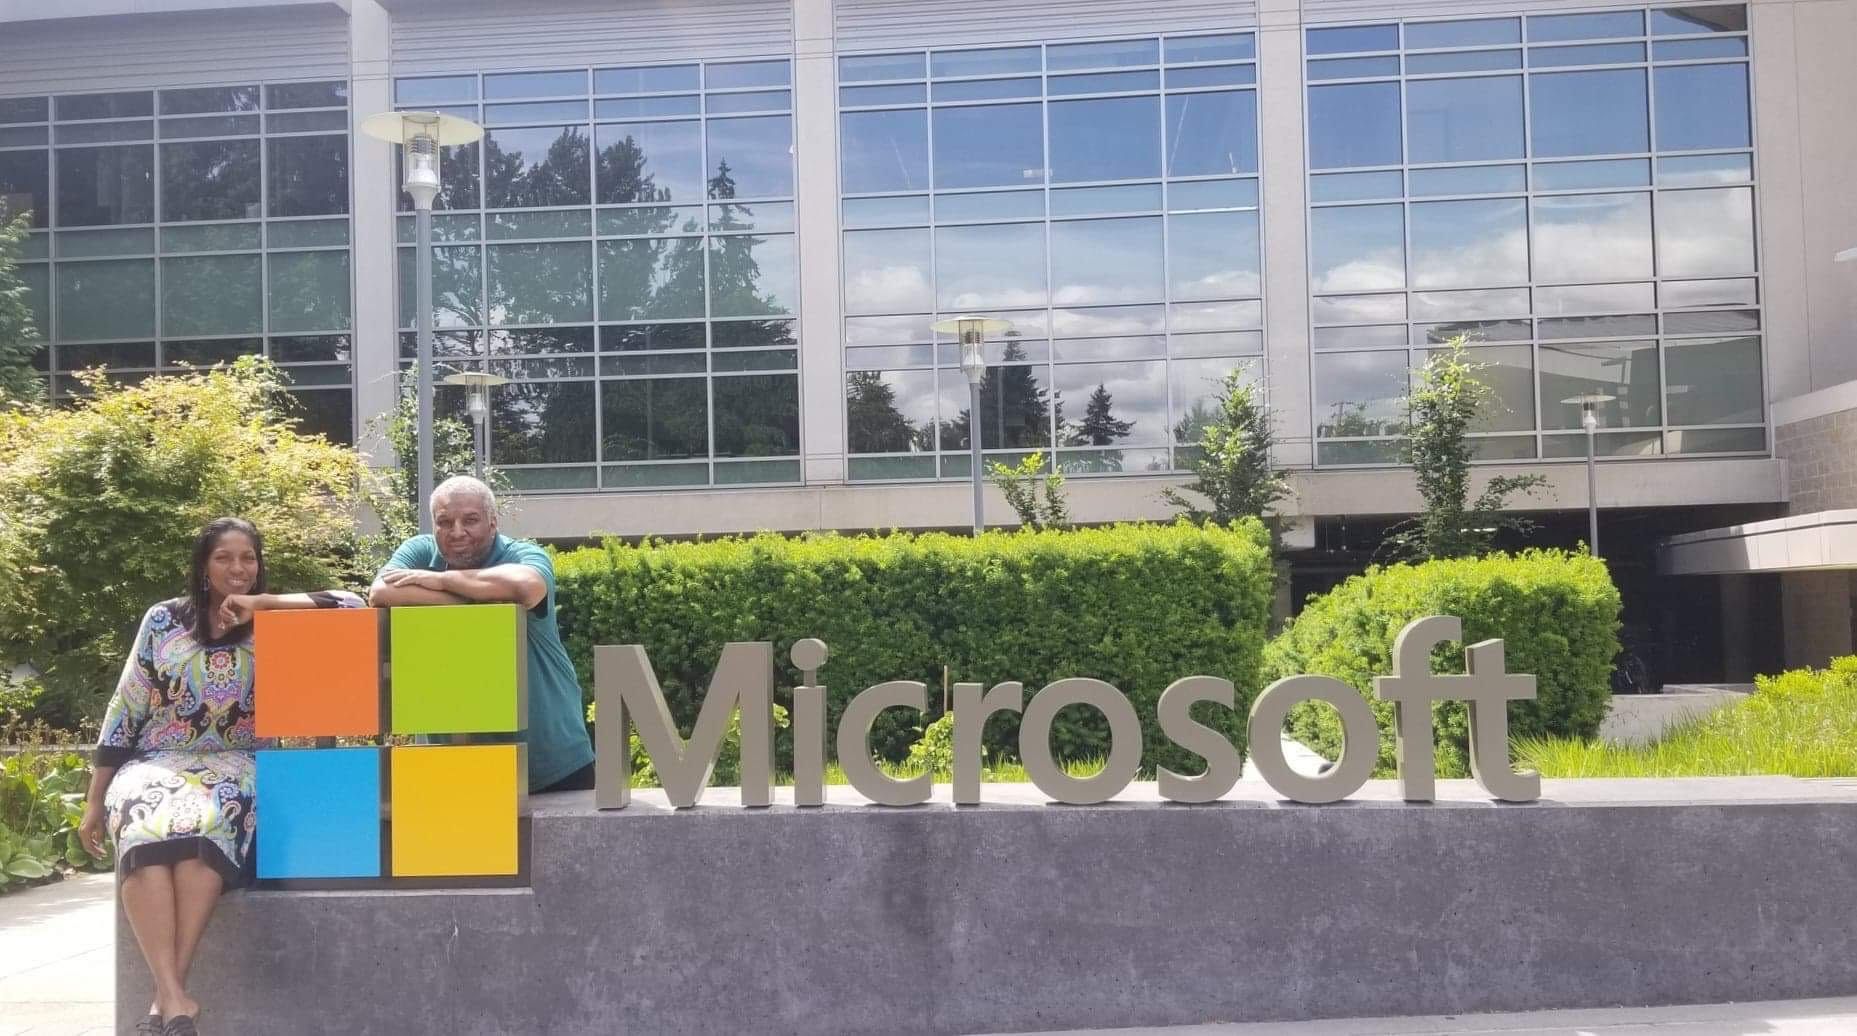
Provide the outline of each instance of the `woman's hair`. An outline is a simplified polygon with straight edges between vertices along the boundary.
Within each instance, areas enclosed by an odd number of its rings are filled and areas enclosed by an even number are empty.
[[[258,560],[258,573],[250,591],[255,594],[267,592],[267,577],[262,536],[251,522],[239,517],[221,517],[210,522],[201,530],[193,546],[186,599],[191,613],[188,619],[195,640],[205,642],[210,639],[211,617],[210,593],[207,587],[207,563],[222,538],[228,533],[239,532],[250,538]],[[243,632],[243,626],[228,632],[228,636]]]

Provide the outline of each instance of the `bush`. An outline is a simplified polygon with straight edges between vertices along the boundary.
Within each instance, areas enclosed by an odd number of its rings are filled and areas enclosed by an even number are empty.
[[[90,770],[83,757],[75,753],[52,754],[23,752],[0,761],[0,892],[53,880],[65,869],[107,871],[112,865],[108,857],[94,858],[85,850],[77,836]]]
[[[688,732],[725,642],[774,641],[781,688],[798,683],[786,657],[795,638],[822,637],[833,653],[819,676],[828,689],[828,721],[834,727],[850,697],[885,679],[916,679],[931,686],[930,716],[888,709],[873,727],[872,749],[887,761],[904,760],[920,726],[940,713],[943,665],[952,681],[1023,681],[1029,695],[1058,677],[1083,676],[1105,679],[1129,695],[1144,725],[1144,761],[1198,773],[1200,760],[1164,743],[1153,717],[1157,696],[1174,678],[1197,674],[1224,675],[1239,688],[1239,709],[1227,712],[1202,703],[1203,717],[1242,743],[1243,719],[1255,687],[1273,581],[1266,531],[1254,520],[1229,529],[1173,525],[1130,525],[1074,531],[992,532],[976,538],[943,534],[788,538],[772,535],[704,542],[631,546],[616,541],[562,555],[556,562],[563,637],[588,688],[593,645],[637,643],[646,646],[676,721]],[[1107,756],[1107,729],[1098,713],[1067,708],[1053,725],[1053,752],[1068,760]],[[1016,755],[1017,717],[1001,715],[988,725],[989,760]]]
[[[277,374],[261,361],[246,359],[224,370],[150,379],[130,388],[113,388],[92,377],[91,397],[68,407],[25,406],[0,412],[0,597],[0,673],[26,666],[37,673],[43,692],[31,706],[39,718],[65,727],[101,715],[138,622],[148,605],[184,591],[191,542],[205,522],[227,513],[247,517],[265,533],[271,586],[285,591],[364,583],[369,575],[359,563],[354,509],[368,477],[358,453],[298,432]]]
[[[1266,681],[1300,673],[1332,675],[1360,691],[1372,704],[1381,729],[1377,772],[1389,775],[1395,766],[1392,706],[1373,697],[1371,678],[1392,673],[1391,652],[1395,637],[1413,619],[1438,613],[1461,618],[1466,644],[1497,637],[1505,640],[1507,671],[1537,676],[1537,699],[1510,703],[1509,720],[1511,736],[1593,736],[1609,706],[1609,676],[1618,647],[1619,596],[1603,563],[1586,555],[1551,551],[1530,551],[1515,555],[1501,554],[1371,568],[1326,594],[1312,597],[1300,615],[1266,648],[1264,667]],[[1467,716],[1461,702],[1438,702],[1433,711],[1439,775],[1460,776],[1467,774]],[[1340,751],[1340,723],[1332,708],[1307,702],[1291,712],[1290,730],[1298,739],[1332,760]],[[1462,644],[1439,647],[1432,658],[1435,673],[1463,672]]]
[[[1806,778],[1857,777],[1857,656],[1834,659],[1827,670],[1802,669],[1758,678],[1754,696],[1679,725],[1649,746],[1623,746],[1558,738],[1527,739],[1516,742],[1516,759],[1550,777],[1656,777],[1782,775]]]

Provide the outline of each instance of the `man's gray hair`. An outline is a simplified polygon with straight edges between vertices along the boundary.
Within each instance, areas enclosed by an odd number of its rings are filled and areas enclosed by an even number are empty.
[[[497,502],[494,492],[486,483],[472,476],[458,475],[445,480],[434,489],[428,505],[435,511],[439,500],[460,496],[464,496],[481,502],[487,514],[493,518],[497,515]]]

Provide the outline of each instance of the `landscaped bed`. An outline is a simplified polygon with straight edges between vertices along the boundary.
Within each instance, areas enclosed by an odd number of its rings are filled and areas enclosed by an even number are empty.
[[[1518,738],[1513,753],[1518,765],[1536,768],[1545,777],[1651,777],[1777,775],[1801,777],[1857,777],[1857,657],[1836,658],[1825,670],[1800,669],[1757,679],[1757,692],[1746,700],[1677,725],[1655,744],[1633,747],[1562,738]]]

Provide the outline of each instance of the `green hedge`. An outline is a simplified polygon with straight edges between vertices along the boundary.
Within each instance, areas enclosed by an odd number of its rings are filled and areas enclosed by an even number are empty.
[[[1537,698],[1508,707],[1512,737],[1594,736],[1608,709],[1612,663],[1617,653],[1620,598],[1602,561],[1583,555],[1550,550],[1371,568],[1324,595],[1311,597],[1301,614],[1265,650],[1264,681],[1301,673],[1332,675],[1361,691],[1372,703],[1381,728],[1378,772],[1391,773],[1395,762],[1391,706],[1372,697],[1372,677],[1391,674],[1391,649],[1398,632],[1413,619],[1438,613],[1460,617],[1467,644],[1498,637],[1505,641],[1507,670],[1537,676]],[[1440,702],[1433,707],[1440,776],[1466,775],[1467,721],[1464,705]],[[1292,712],[1289,725],[1293,735],[1332,760],[1340,750],[1339,717],[1327,706],[1306,703]],[[1438,648],[1433,657],[1434,672],[1462,672],[1462,644]]]
[[[1224,675],[1240,689],[1238,708],[1230,712],[1202,703],[1203,719],[1241,739],[1249,699],[1255,692],[1274,580],[1266,530],[1254,521],[1229,529],[1173,524],[982,535],[776,536],[634,546],[615,541],[556,558],[562,631],[585,687],[590,687],[593,645],[642,643],[649,654],[675,719],[688,732],[724,642],[772,640],[779,666],[776,699],[787,705],[798,675],[786,662],[793,639],[818,636],[831,646],[831,659],[819,674],[828,691],[831,729],[851,696],[885,679],[915,679],[930,685],[931,717],[887,709],[872,732],[872,748],[885,759],[903,760],[921,725],[940,713],[944,665],[952,682],[1022,680],[1028,696],[1056,677],[1105,679],[1129,695],[1144,725],[1144,760],[1199,773],[1201,761],[1163,741],[1153,717],[1157,697],[1173,679],[1194,674]],[[1060,759],[1106,756],[1106,725],[1094,710],[1066,708],[1053,726],[1052,745]],[[1016,757],[1017,718],[999,714],[987,728],[989,758]]]

